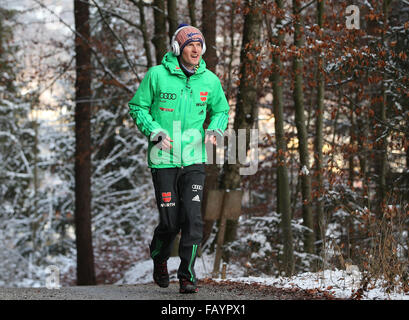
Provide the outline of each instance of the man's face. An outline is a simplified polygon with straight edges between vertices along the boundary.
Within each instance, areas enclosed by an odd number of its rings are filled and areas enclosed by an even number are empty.
[[[201,56],[202,50],[202,46],[200,42],[198,41],[194,41],[196,42],[191,42],[186,45],[183,50],[181,56],[183,64],[187,66],[188,67],[192,67],[199,64],[199,63]]]

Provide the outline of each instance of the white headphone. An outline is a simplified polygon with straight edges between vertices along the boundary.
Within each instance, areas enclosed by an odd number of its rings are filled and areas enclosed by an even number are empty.
[[[192,27],[187,25],[177,29],[172,38],[171,43],[171,47],[172,51],[175,56],[179,56],[181,54],[180,49],[179,43],[175,40],[178,33],[179,33],[183,28]],[[203,55],[205,53],[206,49],[205,41],[203,35],[202,36],[203,42],[202,47],[202,51],[201,55]]]

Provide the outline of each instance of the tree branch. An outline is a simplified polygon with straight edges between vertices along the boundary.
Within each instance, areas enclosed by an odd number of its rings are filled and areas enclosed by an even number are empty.
[[[63,24],[71,31],[76,35],[82,39],[85,43],[87,43],[90,48],[91,51],[95,57],[98,63],[102,68],[104,70],[105,74],[109,75],[110,77],[120,85],[120,87],[127,91],[129,93],[134,93],[132,89],[130,88],[115,76],[115,74],[106,66],[105,65],[98,56],[97,52],[94,50],[90,44],[88,39],[84,39],[84,37],[74,29],[60,17],[51,9],[49,8],[40,1],[38,0],[34,0],[34,2],[35,2],[48,11],[53,15],[57,17],[59,21]]]
[[[96,0],[90,0],[93,2],[97,9],[103,21],[103,22],[117,41],[118,41],[121,46],[122,50],[126,60],[127,60],[128,64],[131,68],[133,72],[137,78],[140,83],[141,81],[141,80],[138,75],[137,71],[134,66],[135,64],[132,63],[129,57],[126,49],[122,41],[116,34],[112,29],[109,24],[106,20],[99,5],[94,1]]]

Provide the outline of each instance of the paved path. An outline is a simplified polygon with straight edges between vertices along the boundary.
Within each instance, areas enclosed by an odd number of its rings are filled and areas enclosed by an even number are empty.
[[[69,287],[63,287],[59,289],[35,288],[0,288],[0,300],[297,300],[324,299],[329,297],[319,297],[305,291],[295,290],[287,290],[259,285],[254,285],[238,283],[219,283],[212,281],[199,282],[199,292],[195,294],[179,294],[179,284],[175,282],[171,283],[168,288],[161,288],[153,284],[119,285],[79,286]]]

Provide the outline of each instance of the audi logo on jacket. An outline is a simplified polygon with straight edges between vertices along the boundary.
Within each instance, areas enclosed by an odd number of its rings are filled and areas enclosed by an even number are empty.
[[[209,112],[211,121],[207,130],[213,130],[221,135],[227,127],[229,107],[219,79],[215,74],[206,68],[205,62],[202,58],[196,72],[188,78],[181,69],[177,58],[172,52],[168,52],[164,57],[161,64],[150,68],[141,83],[136,93],[129,103],[129,113],[140,131],[149,138],[159,133],[164,132],[170,136],[173,141],[171,150],[152,150],[156,145],[149,139],[148,152],[148,167],[155,168],[180,167],[196,163],[205,163],[207,159],[206,150],[204,143],[204,131],[203,126],[206,116],[206,112]]]
[[[171,100],[176,100],[177,96],[177,94],[175,93],[160,92],[159,95],[160,99]]]

